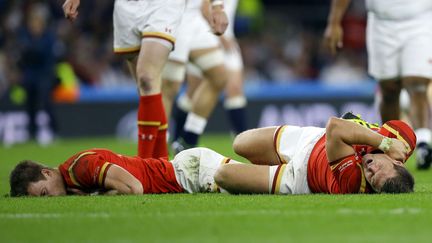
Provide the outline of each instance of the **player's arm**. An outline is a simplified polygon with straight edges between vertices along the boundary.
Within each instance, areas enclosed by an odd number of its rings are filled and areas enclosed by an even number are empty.
[[[407,148],[402,142],[396,139],[391,139],[383,136],[366,127],[360,125],[356,123],[334,117],[329,119],[326,128],[326,151],[329,162],[335,161],[344,157],[354,154],[354,150],[352,145],[368,145],[381,150],[392,158],[403,162],[405,160],[407,153]]]
[[[80,0],[66,0],[63,5],[62,7],[66,18],[71,20],[75,20],[78,15],[78,10],[77,10],[80,4]]]
[[[140,181],[127,171],[124,169],[116,165],[111,165],[108,169],[104,182],[104,186],[107,191],[106,195],[107,194],[113,195],[116,194],[143,194],[143,187]]]
[[[228,19],[226,14],[224,10],[224,1],[222,0],[204,0],[202,6],[201,10],[204,16],[213,30],[214,34],[218,35],[222,35],[225,31],[228,25]]]
[[[252,164],[271,165],[275,165],[279,164],[279,160],[274,147],[274,134],[278,127],[267,127],[261,128],[248,130],[241,133],[237,135],[233,143],[233,148],[236,153],[241,156],[249,160]]]
[[[324,46],[332,55],[336,54],[338,48],[343,48],[343,31],[341,23],[344,15],[351,1],[352,0],[332,0],[330,11],[327,22],[327,26],[324,33]]]

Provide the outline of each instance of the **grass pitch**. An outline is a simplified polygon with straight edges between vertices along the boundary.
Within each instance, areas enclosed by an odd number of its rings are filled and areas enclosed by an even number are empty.
[[[0,198],[0,242],[315,242],[430,242],[432,237],[432,171],[416,171],[412,160],[408,164],[416,179],[416,193],[405,195],[301,195],[291,196],[245,195],[238,196],[214,194],[178,194],[131,196],[101,196],[97,197],[75,196],[52,198]],[[124,154],[135,155],[136,144],[108,138],[99,139],[77,139],[60,141],[50,147],[42,148],[35,144],[19,145],[8,149],[0,148],[0,192],[2,196],[9,191],[8,175],[14,164],[23,159],[32,159],[53,166],[62,162],[75,152],[95,147],[105,147]],[[231,150],[231,139],[227,136],[209,135],[202,138],[202,144],[228,156],[238,159]]]

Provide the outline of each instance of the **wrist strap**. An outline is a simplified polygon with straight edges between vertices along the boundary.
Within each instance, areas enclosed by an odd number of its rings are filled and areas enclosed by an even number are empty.
[[[391,146],[393,142],[391,138],[386,137],[384,138],[383,138],[379,146],[377,147],[381,150],[386,153],[387,152],[389,151]]]

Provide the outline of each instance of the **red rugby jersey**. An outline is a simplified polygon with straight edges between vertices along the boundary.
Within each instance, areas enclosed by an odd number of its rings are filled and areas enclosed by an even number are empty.
[[[173,165],[168,161],[164,159],[143,159],[137,156],[133,157],[120,155],[105,149],[92,149],[77,153],[58,167],[67,186],[71,188],[77,188],[86,192],[104,191],[104,182],[108,169],[114,164],[121,167],[126,170],[139,180],[142,184],[145,194],[154,193],[163,193],[182,192],[183,190],[176,180]]]
[[[373,190],[369,183],[365,180],[362,164],[361,162],[363,149],[359,146],[354,154],[330,163],[327,158],[325,146],[326,144],[326,136],[324,135],[315,145],[311,153],[308,163],[307,179],[310,190],[314,193],[344,194],[355,193],[372,193]]]

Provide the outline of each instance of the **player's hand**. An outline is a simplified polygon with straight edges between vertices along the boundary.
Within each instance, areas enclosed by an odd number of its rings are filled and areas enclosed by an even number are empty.
[[[64,12],[65,18],[69,19],[73,21],[77,18],[79,12],[77,10],[80,4],[80,0],[66,0],[63,5],[62,7]]]
[[[385,153],[388,155],[393,159],[404,163],[406,161],[408,153],[408,148],[406,144],[399,140],[394,138],[392,138],[392,143],[389,150]]]
[[[343,29],[341,25],[339,24],[329,24],[326,28],[324,34],[324,41],[323,39],[324,48],[328,51],[334,56],[337,52],[339,48],[340,50],[343,46]]]
[[[222,5],[218,5],[216,6],[212,6],[210,15],[208,20],[214,34],[218,35],[222,35],[225,31],[228,25],[228,19]]]

